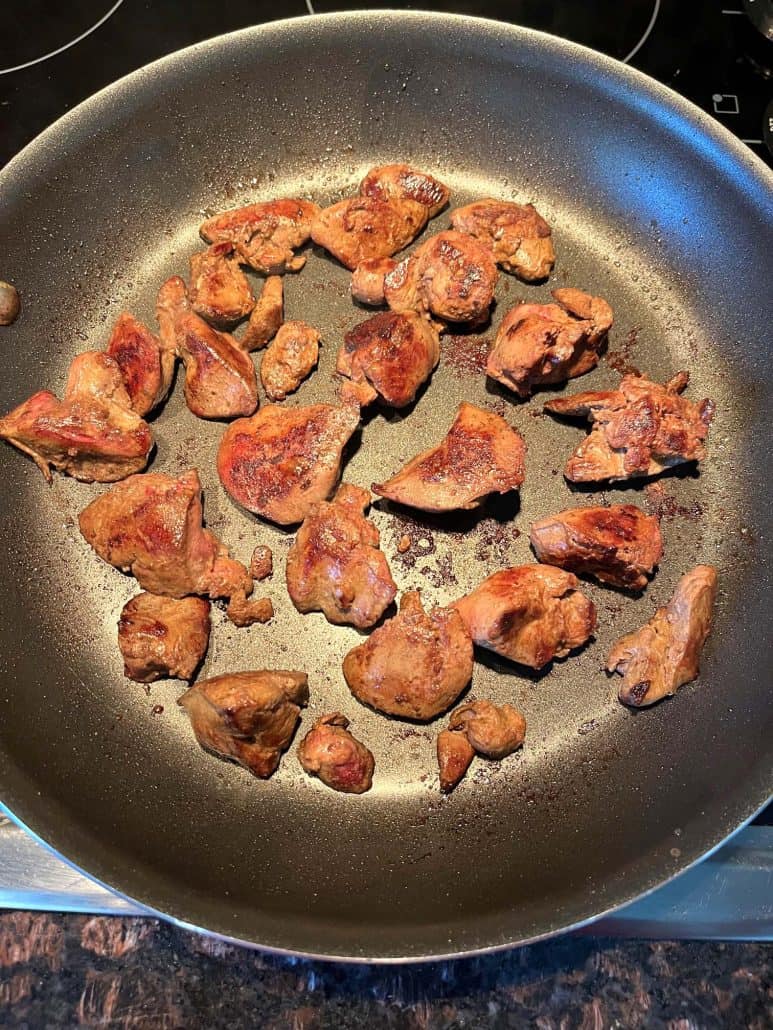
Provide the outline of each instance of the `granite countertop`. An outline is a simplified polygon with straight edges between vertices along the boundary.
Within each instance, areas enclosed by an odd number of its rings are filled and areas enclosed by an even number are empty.
[[[0,915],[0,1028],[89,1026],[157,1030],[198,1027],[309,1030],[392,1027],[410,1030],[445,1030],[533,1026],[540,1030],[600,1030],[607,1027],[694,1030],[741,1027],[762,1030],[773,1026],[773,946],[759,944],[692,942],[649,942],[567,937],[491,956],[418,966],[368,967],[271,956],[215,941],[152,919],[7,912]]]

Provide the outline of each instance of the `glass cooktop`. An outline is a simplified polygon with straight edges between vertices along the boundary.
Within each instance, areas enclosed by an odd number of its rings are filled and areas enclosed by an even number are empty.
[[[207,0],[192,0],[183,6],[170,0],[70,0],[69,4],[53,5],[45,0],[28,0],[23,4],[6,5],[0,37],[0,165],[6,161],[38,133],[68,109],[108,83],[161,56],[208,37],[269,20],[337,10],[381,7],[445,10],[494,18],[553,33],[602,51],[631,64],[677,90],[711,114],[773,167],[773,0],[593,0],[485,0],[462,0],[368,3],[363,0],[234,0],[216,5]]]

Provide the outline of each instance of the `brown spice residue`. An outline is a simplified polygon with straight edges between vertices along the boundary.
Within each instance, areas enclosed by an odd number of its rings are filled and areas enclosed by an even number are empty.
[[[666,492],[664,486],[660,481],[648,484],[645,488],[645,506],[649,514],[655,515],[661,519],[668,518],[683,517],[691,521],[698,521],[704,514],[703,508],[697,500],[688,505],[680,505],[674,496]]]
[[[463,335],[450,335],[443,338],[441,346],[441,354],[443,365],[459,378],[475,375],[480,375],[485,372],[490,346],[488,338]]]
[[[607,363],[622,375],[630,374],[641,375],[640,370],[631,363],[632,352],[638,343],[639,326],[635,326],[630,329],[624,342],[617,350],[608,349],[604,356]]]
[[[413,570],[419,560],[435,554],[436,546],[434,538],[427,528],[406,515],[393,515],[394,520],[392,529],[393,541],[396,545],[397,554],[396,559],[405,570]]]
[[[485,562],[505,557],[511,545],[520,535],[520,530],[510,523],[502,523],[492,518],[481,521],[478,526],[478,535],[475,546],[475,559],[481,562]]]
[[[419,572],[426,577],[431,584],[438,589],[444,586],[453,586],[458,584],[458,580],[453,570],[453,556],[449,553],[437,558],[434,568],[427,566],[422,567]]]

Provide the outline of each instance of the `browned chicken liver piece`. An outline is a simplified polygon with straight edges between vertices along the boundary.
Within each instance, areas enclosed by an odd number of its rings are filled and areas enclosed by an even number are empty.
[[[499,416],[463,401],[447,435],[439,445],[416,456],[399,472],[384,484],[372,484],[374,492],[394,502],[429,512],[438,512],[475,508],[493,493],[503,494],[518,488],[524,480],[524,462],[525,446],[521,435]]]
[[[21,310],[21,300],[18,292],[14,286],[4,281],[0,280],[0,326],[8,326],[14,323]]]
[[[607,662],[607,670],[624,676],[618,696],[623,703],[635,707],[647,706],[676,693],[679,687],[691,681],[698,675],[700,653],[712,628],[713,610],[717,589],[717,574],[714,566],[698,565],[681,578],[672,597],[666,606],[658,609],[649,622],[640,629],[624,636],[612,647]]]
[[[243,351],[232,336],[214,329],[190,308],[185,285],[180,277],[172,277],[162,285],[157,298],[157,315],[162,340],[173,346],[184,363],[186,375],[184,391],[187,404],[192,413],[202,418],[223,419],[252,414],[258,405],[257,379],[254,366],[248,354]]]
[[[331,502],[322,502],[315,506],[304,521],[288,554],[286,568],[287,589],[294,605],[302,613],[322,611],[330,623],[354,625],[358,628],[366,628],[375,624],[394,599],[397,591],[385,556],[379,547],[380,537],[378,529],[364,514],[370,503],[369,492],[360,487],[342,484]]]
[[[351,282],[351,293],[353,298],[364,304],[375,306],[383,305],[385,301],[384,290],[384,280],[386,275],[393,271],[397,263],[392,257],[365,260],[353,270]]]
[[[453,712],[449,721],[449,728],[438,735],[437,748],[441,790],[448,792],[453,789],[465,774],[475,753],[493,760],[501,760],[521,747],[525,738],[526,722],[522,714],[509,704],[498,706],[487,700],[465,703]]]
[[[131,599],[123,608],[118,624],[118,644],[124,660],[124,672],[127,677],[138,682],[147,683],[167,677],[191,680],[207,649],[210,632],[210,602],[199,597],[171,598],[144,592]]]
[[[312,224],[312,239],[350,269],[354,270],[364,262],[392,255],[407,246],[425,226],[427,220],[425,211],[414,204],[408,210],[375,196],[356,196],[336,203],[322,211]]]
[[[432,176],[405,164],[396,163],[372,168],[362,180],[359,191],[362,196],[375,196],[399,204],[415,204],[425,210],[428,218],[433,218],[446,206],[450,198],[450,190],[441,182]]]
[[[225,758],[232,759],[260,778],[269,778],[278,766],[282,753],[289,746],[299,720],[301,708],[308,702],[308,682],[305,672],[261,670],[225,674],[197,683],[178,700],[186,710],[199,744],[205,749]]]
[[[205,241],[211,243],[226,241],[233,243],[240,260],[265,275],[280,275],[288,271],[297,272],[305,265],[306,257],[293,252],[309,240],[312,222],[319,213],[319,206],[308,201],[293,199],[278,199],[231,210],[206,220],[200,227],[200,234]]]
[[[261,362],[260,373],[262,383],[268,397],[271,401],[280,401],[297,390],[303,381],[318,364],[320,334],[316,329],[302,321],[288,321],[283,324],[266,350]]]
[[[146,466],[153,444],[150,428],[133,409],[118,364],[103,352],[83,352],[71,364],[62,402],[50,390],[39,391],[0,420],[0,437],[30,457],[50,482],[52,468],[84,482],[114,482],[137,472]]]
[[[443,326],[447,323],[461,323],[480,324],[487,319],[493,299],[498,273],[490,250],[473,237],[456,231],[446,231],[427,239],[384,277],[384,293],[387,304],[394,311],[415,311]]]
[[[229,557],[227,549],[211,532],[203,528],[201,484],[196,470],[190,470],[176,478],[162,473],[148,473],[133,476],[99,496],[80,513],[79,522],[81,533],[101,558],[122,571],[134,575],[142,589],[157,594],[179,598],[193,593],[226,598],[239,591],[250,592],[253,582],[245,567]]]
[[[360,701],[383,713],[410,720],[429,721],[450,707],[470,682],[473,666],[472,642],[462,620],[454,609],[436,607],[426,614],[417,590],[403,594],[399,613],[374,631],[367,640],[349,652],[343,662],[344,676],[353,695]]]
[[[438,734],[436,747],[439,772],[440,789],[445,793],[452,791],[465,775],[475,755],[474,749],[463,732],[457,732],[445,729]]]
[[[231,596],[226,610],[226,616],[234,625],[240,628],[248,627],[258,623],[267,623],[273,618],[274,614],[273,604],[270,598],[266,597],[256,598],[248,598],[246,591],[238,591]]]
[[[143,417],[167,397],[173,377],[176,355],[174,349],[162,348],[159,339],[129,313],[125,312],[118,316],[105,352],[118,364],[133,410]]]
[[[372,169],[361,182],[359,195],[339,202],[321,211],[312,224],[311,234],[314,241],[327,250],[348,268],[355,269],[364,262],[389,257],[405,247],[420,233],[427,223],[446,203],[450,194],[446,187],[432,177],[406,165],[389,165]]]
[[[381,398],[386,404],[400,408],[412,403],[419,389],[427,380],[438,363],[440,352],[438,335],[430,324],[415,313],[382,312],[361,323],[346,333],[343,344],[337,356],[336,372],[363,386],[362,400]]]
[[[549,225],[539,214],[533,205],[497,200],[489,198],[475,202],[451,212],[451,223],[454,229],[472,235],[491,248],[495,262],[505,270],[528,282],[546,279],[554,265],[555,257]]]
[[[475,643],[511,660],[538,670],[555,658],[565,657],[572,650],[584,644],[592,634],[596,624],[596,612],[593,603],[580,592],[578,579],[572,574],[550,566],[531,564],[507,569],[491,575],[472,592],[455,603],[453,607],[459,612]]]
[[[220,479],[230,496],[246,509],[281,525],[290,525],[302,521],[317,503],[329,497],[339,479],[344,447],[359,425],[359,408],[355,405],[334,406],[325,404],[288,408],[278,405],[268,405],[251,418],[235,421],[225,432],[218,451],[217,466]]]
[[[548,402],[544,409],[552,414],[571,417],[584,416],[592,422],[591,432],[568,460],[564,475],[572,482],[615,481],[637,477],[658,475],[669,468],[687,462],[704,460],[705,442],[715,409],[714,402],[708,399],[695,403],[680,396],[689,381],[688,372],[680,372],[663,386],[633,374],[624,376],[617,390],[582,393]]]
[[[643,512],[633,504],[568,509],[533,523],[530,535],[531,544],[539,561],[579,574],[591,575],[602,582],[630,590],[643,591],[662,555],[663,543],[658,519]]]
[[[488,357],[486,373],[522,397],[528,397],[536,385],[554,384],[582,375],[596,367],[613,319],[612,309],[603,299],[586,294],[579,290],[566,288],[551,291],[557,304],[540,304],[520,303],[507,312],[497,332],[495,344]]]
[[[255,299],[246,276],[240,268],[233,243],[227,241],[213,244],[204,251],[193,254],[190,260],[190,281],[189,296],[192,309],[213,326],[219,329],[228,329],[249,315],[255,305]]]
[[[252,310],[246,331],[242,339],[235,342],[243,350],[248,352],[261,349],[275,336],[282,324],[283,316],[283,282],[280,276],[272,276],[266,279],[260,296]]]
[[[308,774],[318,776],[323,783],[334,790],[345,793],[361,794],[370,789],[375,764],[372,752],[355,738],[348,729],[350,721],[339,711],[318,718],[299,746],[298,755],[301,766]]]
[[[249,568],[250,573],[254,580],[261,581],[271,576],[273,572],[273,555],[271,549],[265,545],[257,545],[253,552]]]

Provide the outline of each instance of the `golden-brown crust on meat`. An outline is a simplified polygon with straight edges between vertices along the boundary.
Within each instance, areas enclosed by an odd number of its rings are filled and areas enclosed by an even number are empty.
[[[463,401],[447,435],[439,445],[416,456],[399,472],[385,483],[372,485],[373,492],[395,502],[426,511],[435,512],[475,508],[491,493],[503,494],[516,489],[523,483],[525,447],[522,436],[499,416]]]
[[[635,707],[647,706],[675,693],[698,675],[700,654],[713,624],[713,608],[717,591],[717,574],[714,566],[698,565],[682,577],[667,605],[658,609],[647,624],[617,641],[610,652],[607,663],[607,671],[620,673],[623,677],[618,696],[623,703]]]

